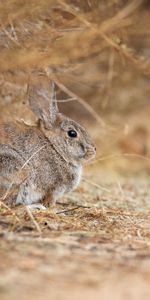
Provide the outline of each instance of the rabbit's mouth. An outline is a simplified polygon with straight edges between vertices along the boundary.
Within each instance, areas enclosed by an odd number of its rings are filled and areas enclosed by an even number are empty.
[[[86,152],[83,158],[85,162],[86,161],[87,162],[88,161],[95,158],[96,154],[96,147],[92,146],[94,147],[87,148],[86,151]]]

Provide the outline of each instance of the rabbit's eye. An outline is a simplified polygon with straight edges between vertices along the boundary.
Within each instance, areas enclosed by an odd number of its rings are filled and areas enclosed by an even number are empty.
[[[77,136],[77,132],[74,130],[69,130],[68,132],[68,136],[72,138],[76,138]]]

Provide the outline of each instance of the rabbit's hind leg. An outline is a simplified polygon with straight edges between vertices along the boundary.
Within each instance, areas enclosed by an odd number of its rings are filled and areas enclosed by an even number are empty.
[[[43,196],[42,192],[37,190],[35,187],[27,182],[23,183],[20,187],[20,191],[19,192],[16,200],[16,204],[23,204],[27,205],[40,204],[38,203],[42,200]]]

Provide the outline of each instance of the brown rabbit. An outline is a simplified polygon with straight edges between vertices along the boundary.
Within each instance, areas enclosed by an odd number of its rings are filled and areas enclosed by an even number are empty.
[[[71,191],[77,187],[80,181],[82,172],[82,166],[85,161],[95,157],[96,150],[86,130],[77,123],[59,112],[55,95],[54,83],[44,82],[39,83],[34,83],[28,87],[28,98],[31,109],[38,118],[37,126],[30,126],[20,122],[7,123],[0,126],[0,187],[7,189],[10,185],[14,188],[18,187],[18,191],[16,197],[11,197],[10,204],[12,205],[24,203],[33,207],[46,199],[50,202]]]

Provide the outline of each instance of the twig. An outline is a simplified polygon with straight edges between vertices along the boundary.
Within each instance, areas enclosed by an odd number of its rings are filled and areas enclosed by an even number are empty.
[[[94,182],[90,180],[88,180],[84,178],[82,178],[82,180],[96,187],[101,190],[103,190],[110,193],[111,191],[105,188]]]
[[[130,4],[127,5],[114,16],[105,21],[102,22],[99,29],[104,33],[108,32],[111,28],[111,30],[113,29],[117,26],[118,27],[119,22],[126,18],[130,15],[142,4],[143,0],[134,0],[128,3]],[[68,4],[62,0],[58,0],[59,3],[69,12],[75,15],[78,20],[85,24],[87,28],[92,28],[93,30],[97,27],[95,24],[95,26],[89,21],[85,18],[84,14],[81,14]]]
[[[91,165],[97,163],[97,162],[106,161],[104,160],[115,158],[113,159],[117,158],[116,159],[120,157],[135,158],[135,159],[137,158],[142,159],[149,162],[150,164],[150,159],[147,157],[141,155],[135,154],[123,153],[125,154],[114,154],[102,157],[92,161],[92,162],[87,163],[87,165]]]
[[[120,193],[122,202],[124,202],[126,204],[126,208],[129,209],[128,202],[126,200],[125,194],[121,185],[120,181],[117,179],[116,178],[116,182]]]
[[[60,100],[61,99],[57,100],[58,104],[59,102],[62,103],[69,102],[77,100],[77,98],[75,97],[73,98],[64,99]]]
[[[45,145],[42,146],[29,157],[26,161],[18,172],[20,172],[29,162],[33,157],[45,147]]]
[[[84,206],[80,205],[78,206],[77,206],[71,209],[61,211],[56,213],[56,214],[60,214],[70,212],[76,210],[80,208],[92,208],[89,206]]]
[[[11,182],[7,190],[6,189],[6,193],[0,198],[0,202],[1,200],[4,201],[6,199],[12,187],[13,183],[14,182]]]
[[[39,225],[35,219],[31,211],[27,205],[25,207],[28,214],[35,227],[36,228],[38,233],[41,235],[42,232],[40,226]]]
[[[4,28],[2,29],[3,31],[12,42],[18,46],[20,45],[18,41]]]
[[[11,212],[12,216],[15,217],[18,222],[20,222],[20,220],[16,214],[16,213],[12,211],[12,209],[0,200],[0,206],[2,206],[7,209],[7,210]]]
[[[61,90],[62,90],[72,98],[76,98],[78,102],[80,102],[86,109],[86,110],[90,112],[93,117],[98,121],[96,122],[99,122],[102,127],[106,127],[106,125],[104,121],[102,119],[88,103],[83,99],[71,91],[63,84],[56,78],[57,77],[53,75],[53,78],[56,83]],[[49,77],[50,76],[48,71],[46,69],[46,73]]]

